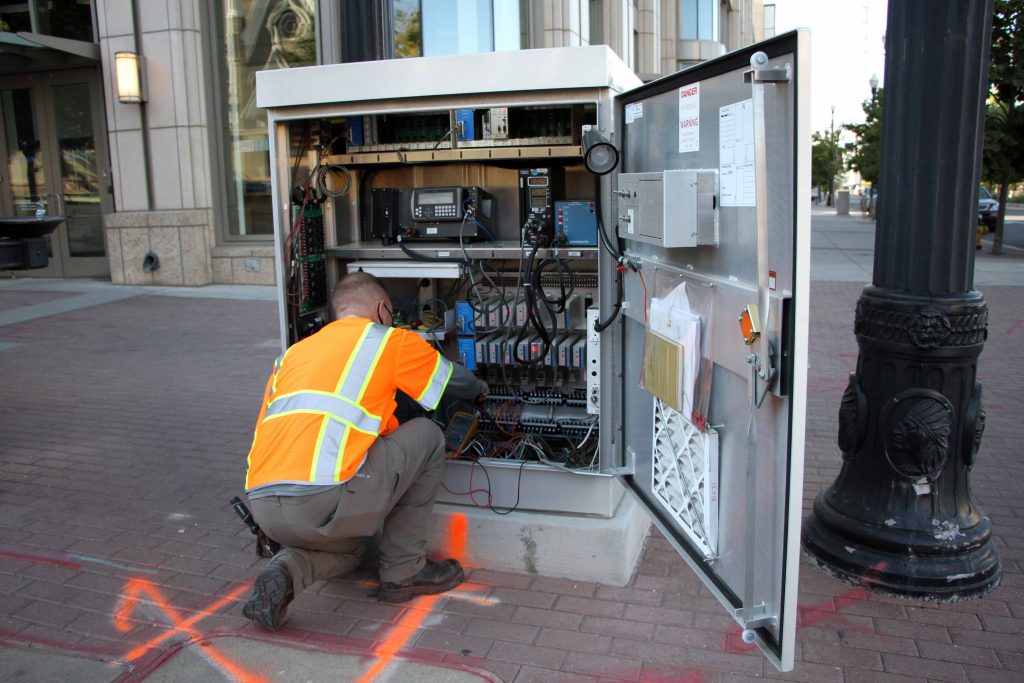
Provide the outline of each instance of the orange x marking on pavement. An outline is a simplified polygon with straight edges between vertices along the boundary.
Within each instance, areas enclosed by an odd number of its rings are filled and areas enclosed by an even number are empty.
[[[156,585],[144,579],[132,578],[127,583],[114,615],[114,626],[121,632],[130,631],[133,627],[128,617],[140,603],[154,606],[164,613],[170,622],[171,629],[128,652],[124,657],[125,662],[134,662],[161,643],[179,634],[198,640],[204,636],[193,625],[217,611],[225,605],[235,600],[250,588],[251,584],[243,584],[190,617],[185,617],[167,601]],[[241,683],[260,683],[265,680],[249,672],[210,645],[203,648],[203,653],[230,678]]]
[[[375,680],[378,675],[383,672],[432,612],[435,605],[441,595],[429,595],[416,598],[374,651],[377,661],[358,679],[357,683],[369,683]],[[465,514],[457,513],[451,516],[445,553],[449,557],[465,562],[465,553],[468,530],[468,520]],[[473,596],[461,596],[475,601],[486,600]]]

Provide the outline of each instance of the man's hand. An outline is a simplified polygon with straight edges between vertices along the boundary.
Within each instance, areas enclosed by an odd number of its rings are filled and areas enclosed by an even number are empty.
[[[477,397],[477,401],[482,401],[487,398],[489,393],[489,389],[488,385],[485,381],[481,380],[482,389]]]

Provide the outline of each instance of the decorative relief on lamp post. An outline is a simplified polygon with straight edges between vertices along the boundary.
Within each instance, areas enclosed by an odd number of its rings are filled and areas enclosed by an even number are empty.
[[[974,391],[965,411],[965,423],[962,450],[965,465],[968,470],[973,468],[986,425],[986,414],[981,399],[982,387],[981,383],[975,383]]]
[[[988,316],[987,308],[983,306],[958,315],[947,314],[934,307],[927,307],[913,312],[875,305],[861,298],[857,305],[855,319],[855,334],[877,341],[911,344],[918,349],[929,350],[944,347],[970,346],[984,343],[987,338]]]
[[[839,411],[838,444],[845,460],[850,458],[859,451],[862,445],[866,431],[867,415],[867,397],[861,389],[856,373],[850,373],[848,385],[843,395]]]
[[[908,389],[891,398],[882,408],[881,419],[884,437],[884,450],[888,464],[896,475],[906,480],[916,482],[933,481],[941,474],[949,453],[950,437],[953,424],[953,406],[941,393],[927,389]]]

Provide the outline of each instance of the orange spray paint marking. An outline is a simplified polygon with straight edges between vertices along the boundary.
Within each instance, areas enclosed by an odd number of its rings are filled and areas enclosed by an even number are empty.
[[[133,628],[129,616],[140,603],[156,607],[165,614],[171,623],[172,629],[152,639],[128,652],[122,659],[127,662],[132,662],[138,659],[161,643],[178,634],[184,635],[198,641],[205,637],[193,625],[214,613],[226,604],[232,602],[249,589],[250,584],[243,584],[190,617],[186,618],[166,600],[156,585],[144,579],[133,578],[129,580],[114,616],[114,625],[120,632],[127,632]],[[223,655],[212,644],[202,649],[205,656],[231,679],[243,683],[262,683],[263,679],[246,671],[240,666]]]
[[[405,645],[429,615],[440,596],[436,595],[417,597],[414,609],[407,609],[400,620],[389,632],[380,645],[374,650],[374,654],[377,658],[376,662],[363,676],[358,679],[357,683],[368,683],[373,680],[390,664],[394,657]]]
[[[398,622],[392,628],[374,651],[377,659],[371,667],[358,679],[357,683],[370,683],[387,667],[416,632],[432,611],[441,595],[431,595],[417,598],[411,607],[406,609]],[[468,525],[468,521],[464,513],[456,513],[451,516],[444,554],[462,562],[465,554]]]
[[[468,519],[465,513],[453,513],[450,520],[447,541],[446,555],[457,560],[461,563],[465,564],[466,560],[465,555],[466,547],[466,543],[468,536]]]

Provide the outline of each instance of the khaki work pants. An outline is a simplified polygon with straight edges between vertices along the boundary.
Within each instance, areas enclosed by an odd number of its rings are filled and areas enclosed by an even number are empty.
[[[417,418],[405,423],[386,436],[379,437],[368,451],[366,460],[356,475],[345,483],[311,495],[289,496],[270,496],[251,500],[251,512],[268,536],[285,547],[270,561],[285,566],[292,578],[295,595],[316,581],[341,577],[356,568],[363,556],[367,538],[380,532],[380,581],[398,582],[413,576],[424,566],[426,542],[433,525],[433,504],[439,487],[444,460],[444,436],[439,427],[427,418]]]

